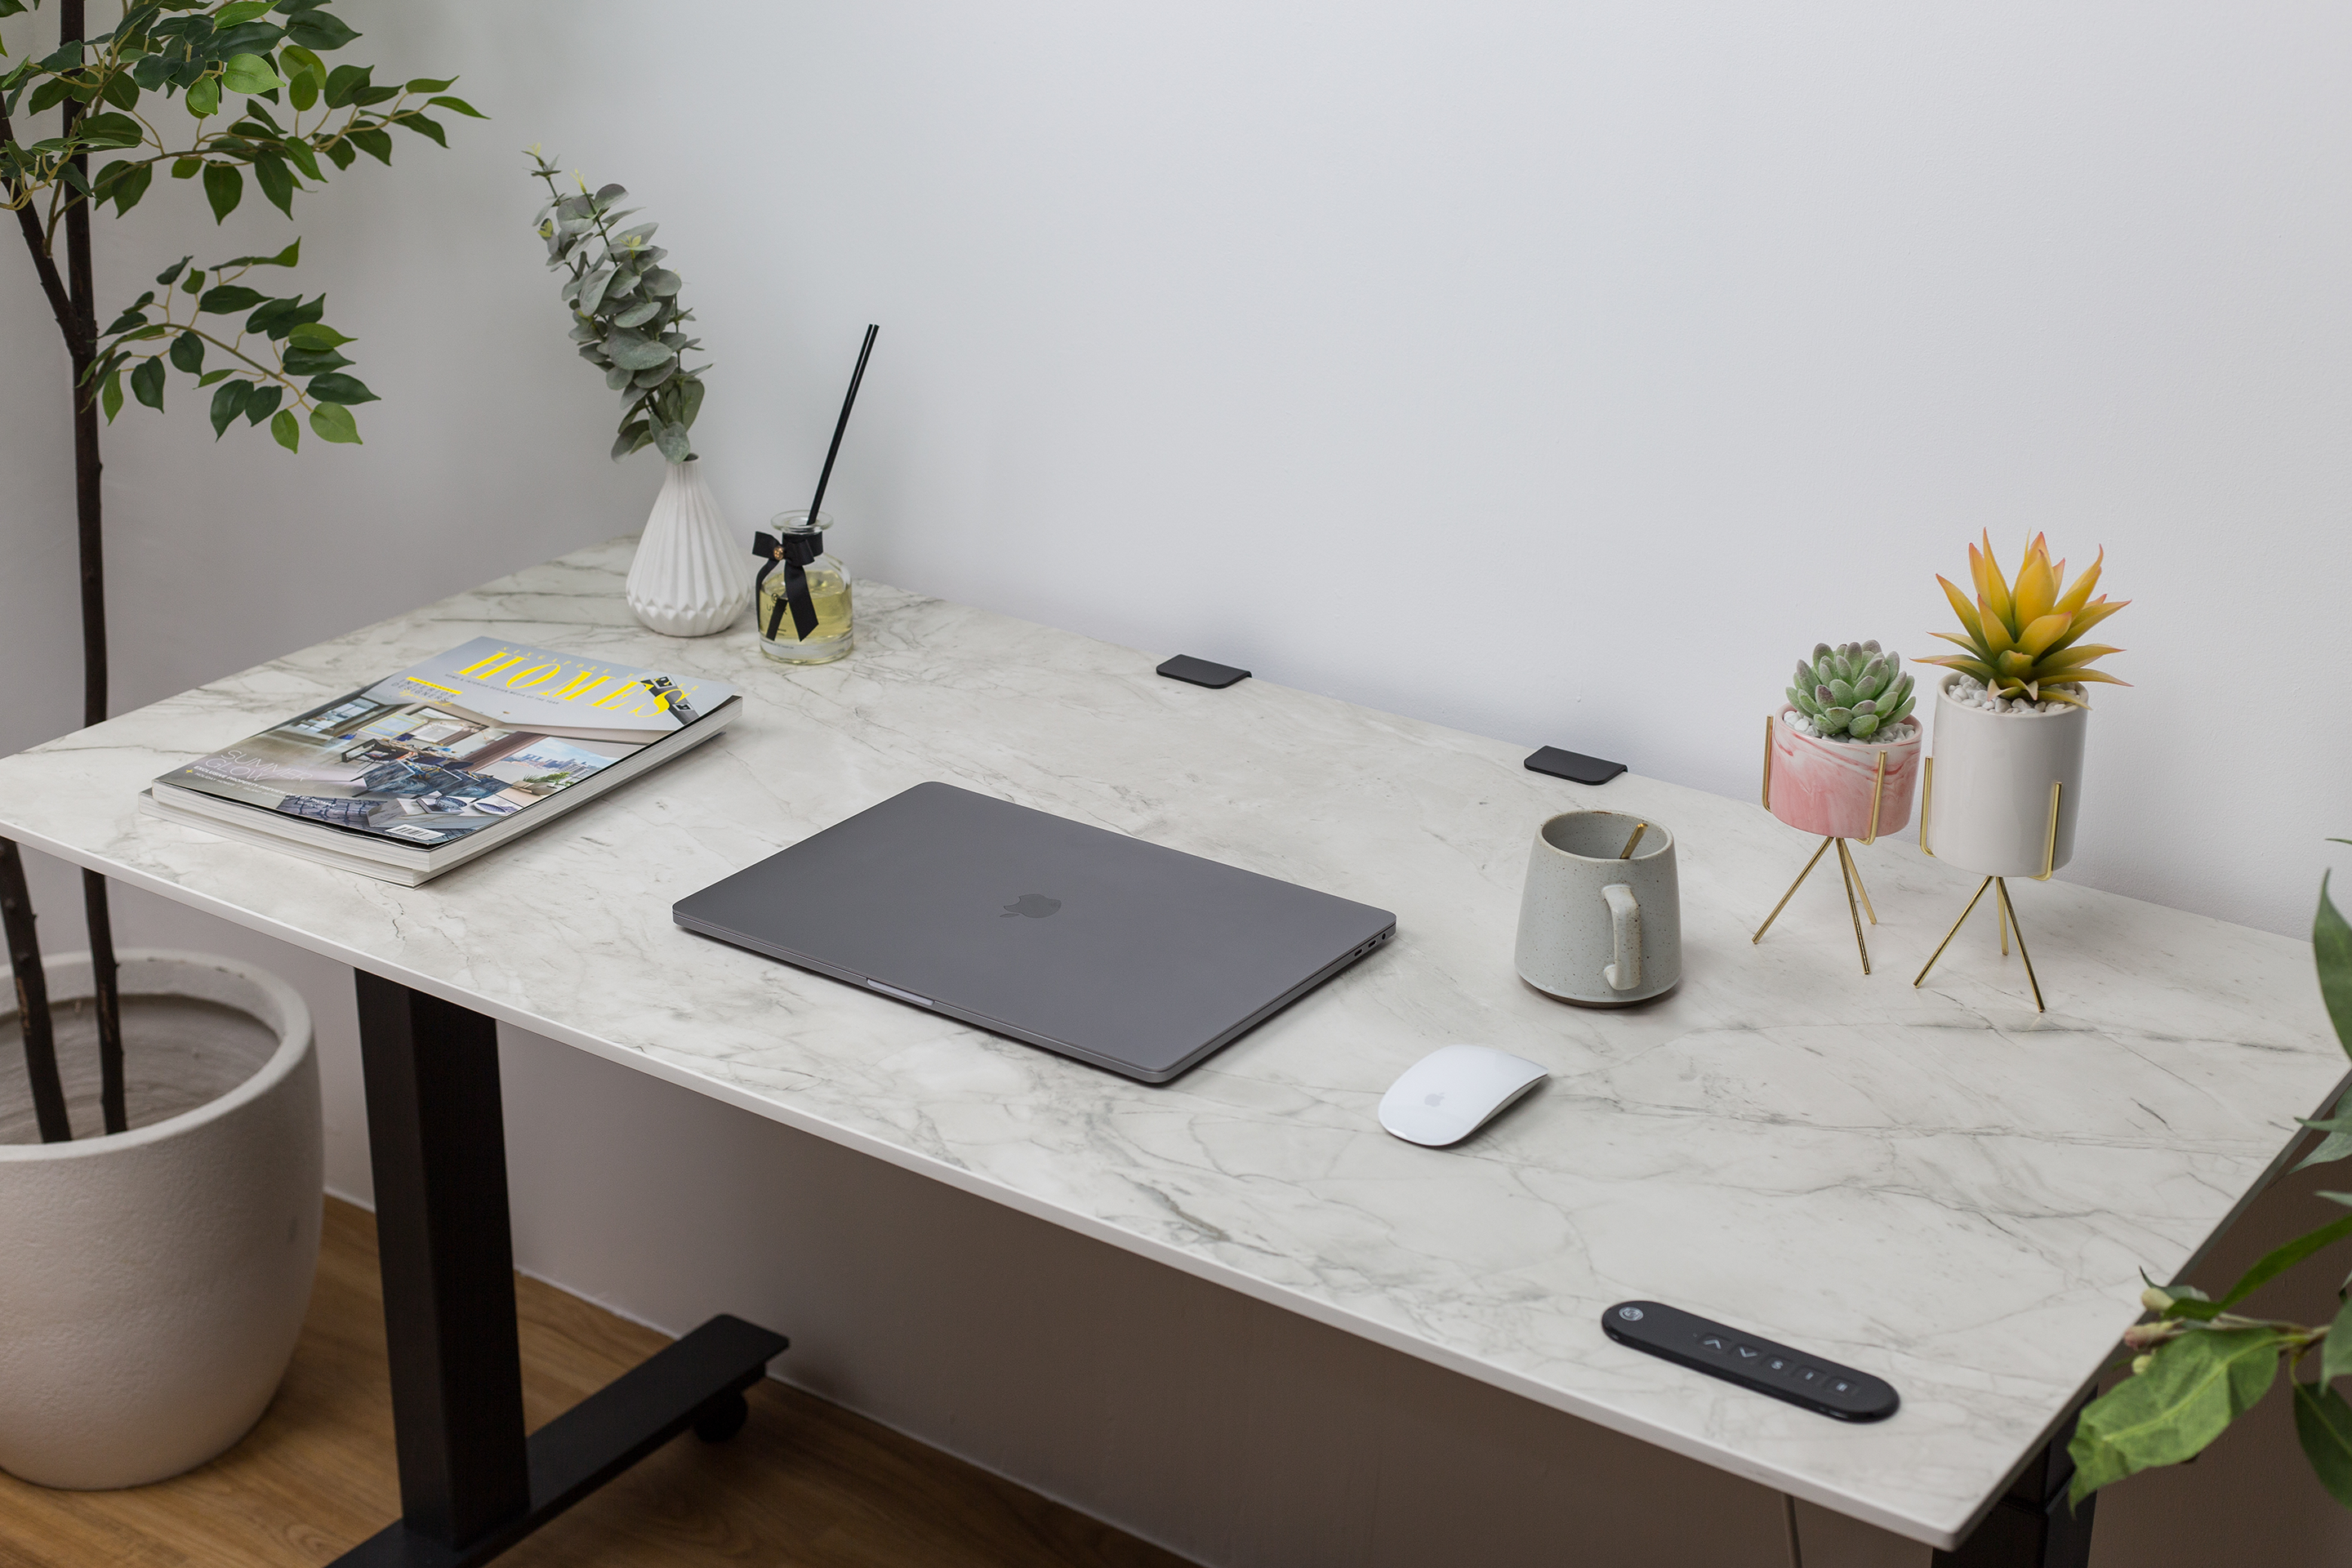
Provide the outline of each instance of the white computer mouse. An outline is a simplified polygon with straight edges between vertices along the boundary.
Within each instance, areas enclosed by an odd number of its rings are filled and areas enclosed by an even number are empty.
[[[1455,1043],[1434,1051],[1406,1070],[1384,1095],[1378,1110],[1381,1126],[1401,1139],[1432,1147],[1447,1146],[1465,1139],[1549,1076],[1542,1066],[1492,1047]]]

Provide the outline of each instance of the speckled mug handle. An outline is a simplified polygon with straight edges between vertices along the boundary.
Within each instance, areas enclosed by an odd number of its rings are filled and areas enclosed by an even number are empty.
[[[1622,883],[1604,885],[1601,891],[1612,914],[1615,962],[1603,967],[1603,977],[1612,989],[1622,991],[1637,988],[1641,983],[1642,938],[1639,903],[1631,886]]]

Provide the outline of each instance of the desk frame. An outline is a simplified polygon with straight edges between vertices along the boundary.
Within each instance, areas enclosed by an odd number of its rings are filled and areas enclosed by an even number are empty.
[[[747,1417],[744,1394],[789,1345],[784,1337],[728,1315],[717,1316],[531,1435],[525,1436],[495,1020],[362,970],[356,976],[403,1517],[337,1560],[340,1568],[467,1568],[491,1559],[691,1426],[707,1441],[731,1437]]]

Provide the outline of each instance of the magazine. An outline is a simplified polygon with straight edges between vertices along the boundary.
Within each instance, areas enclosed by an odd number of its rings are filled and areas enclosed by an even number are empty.
[[[740,699],[727,683],[664,674],[482,637],[157,778],[142,803],[150,812],[413,885],[525,831],[715,735],[740,712]]]

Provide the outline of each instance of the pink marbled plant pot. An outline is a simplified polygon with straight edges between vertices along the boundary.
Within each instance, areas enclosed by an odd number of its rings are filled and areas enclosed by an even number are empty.
[[[1872,810],[1878,756],[1884,752],[1886,765],[1874,832],[1883,837],[1904,827],[1911,821],[1913,795],[1920,769],[1922,728],[1913,717],[1899,726],[1899,738],[1885,742],[1828,741],[1807,735],[1792,727],[1783,709],[1773,723],[1769,801],[1773,816],[1809,835],[1860,839],[1873,837]]]

